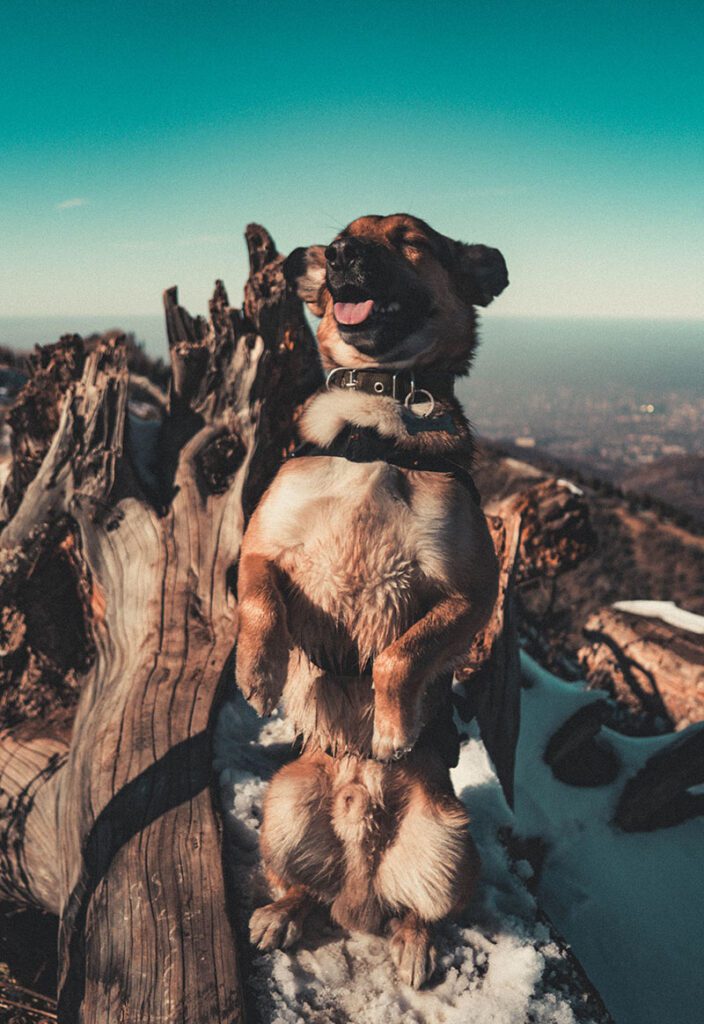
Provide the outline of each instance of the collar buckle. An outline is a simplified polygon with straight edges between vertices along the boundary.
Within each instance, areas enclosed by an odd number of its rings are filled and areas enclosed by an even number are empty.
[[[363,391],[381,396],[389,395],[396,401],[404,402],[415,393],[415,378],[412,372],[401,370],[392,371],[379,367],[350,368],[342,367],[335,367],[327,373],[325,385],[327,390],[337,388]],[[404,377],[410,386],[410,390],[402,392],[402,384]],[[390,383],[385,382],[383,378],[391,378]],[[364,378],[371,377],[371,381]]]
[[[357,371],[355,368],[335,367],[327,374],[325,384],[327,390],[332,390],[332,387],[356,389],[358,385],[357,376]],[[350,374],[350,380],[342,378],[338,383],[337,374]]]
[[[392,397],[399,401],[407,401],[408,395],[413,394],[415,390],[415,377],[411,371],[408,375],[410,378],[410,390],[407,395],[403,396],[399,394],[398,385],[398,378],[404,374],[404,371],[398,371],[393,374],[392,381]]]

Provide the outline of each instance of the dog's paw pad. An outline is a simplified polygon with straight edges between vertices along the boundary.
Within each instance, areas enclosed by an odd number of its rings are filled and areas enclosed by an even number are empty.
[[[260,908],[253,913],[250,919],[250,942],[263,951],[269,951],[277,948],[286,949],[293,945],[300,937],[302,929],[300,920],[287,909],[273,903]]]

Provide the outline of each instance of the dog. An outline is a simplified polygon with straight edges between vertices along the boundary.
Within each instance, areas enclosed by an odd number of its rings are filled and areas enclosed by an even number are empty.
[[[320,320],[316,337],[327,384],[309,400],[300,421],[301,445],[282,465],[249,522],[242,544],[238,575],[237,683],[259,714],[269,715],[282,700],[301,738],[303,754],[274,775],[267,792],[261,834],[262,861],[274,901],[254,912],[250,924],[251,940],[262,949],[287,948],[300,938],[305,918],[322,904],[341,927],[377,933],[387,928],[400,979],[416,988],[427,982],[435,967],[431,925],[466,906],[479,875],[479,858],[468,831],[468,816],[452,789],[448,768],[458,759],[451,715],[451,670],[491,615],[496,598],[498,570],[493,544],[470,476],[473,454],[472,431],[453,393],[453,379],[467,373],[476,347],[476,305],[485,306],[508,285],[507,267],[498,249],[453,241],[414,216],[361,216],[327,245],[294,250],[284,264],[285,279]]]

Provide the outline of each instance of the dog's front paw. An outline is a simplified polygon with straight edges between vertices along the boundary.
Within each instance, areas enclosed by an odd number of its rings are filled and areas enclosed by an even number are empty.
[[[374,727],[372,743],[372,756],[379,760],[386,761],[398,759],[411,750],[421,731],[420,687],[415,667],[409,658],[390,649],[379,656],[375,663],[373,672],[374,694]]]
[[[275,902],[257,909],[251,916],[249,925],[250,929],[250,941],[262,951],[269,951],[277,948],[286,949],[293,945],[300,937],[302,933],[302,922],[300,916],[284,905]]]
[[[245,698],[260,716],[269,716],[274,712],[281,698],[287,674],[287,662],[277,654],[267,657],[267,651],[259,651],[251,655],[247,647],[238,645],[236,664],[236,681]]]
[[[419,723],[408,724],[404,725],[401,714],[392,715],[387,712],[382,713],[376,708],[374,718],[374,728],[372,742],[372,756],[377,760],[386,762],[396,760],[409,753],[418,737],[420,730]]]

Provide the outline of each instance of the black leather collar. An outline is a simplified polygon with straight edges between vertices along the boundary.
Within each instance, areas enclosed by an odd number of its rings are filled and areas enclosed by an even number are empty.
[[[432,394],[434,398],[450,396],[453,392],[453,375],[437,371],[409,370],[399,370],[381,367],[355,368],[337,367],[327,373],[326,386],[329,390],[335,389],[359,391],[381,397],[391,397],[403,403],[417,391],[425,391]]]

